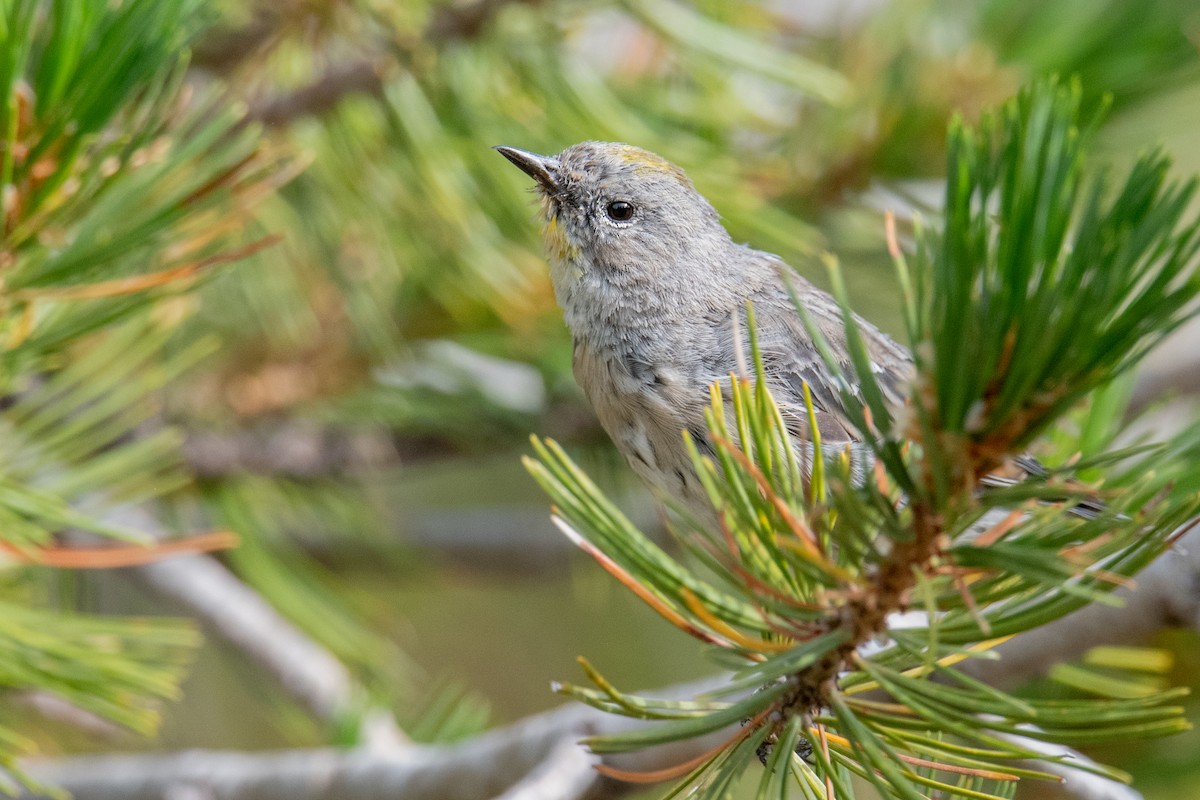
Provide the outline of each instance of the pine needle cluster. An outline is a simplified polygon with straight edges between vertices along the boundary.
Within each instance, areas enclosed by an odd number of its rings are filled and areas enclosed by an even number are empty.
[[[604,768],[624,780],[681,779],[671,797],[693,788],[699,797],[717,798],[754,763],[763,762],[757,797],[852,798],[856,778],[869,782],[885,797],[1011,797],[1019,779],[1057,779],[1026,759],[1066,760],[1031,751],[1029,739],[1069,745],[1171,734],[1184,728],[1174,692],[1145,679],[1162,665],[1156,658],[1120,658],[1123,670],[1072,673],[1083,696],[1056,701],[1019,698],[973,678],[958,666],[1089,603],[1109,603],[1200,509],[1195,494],[1171,491],[1172,465],[1195,460],[1200,434],[1190,432],[1167,447],[1109,452],[1009,485],[980,489],[980,478],[1024,453],[1038,435],[1120,375],[1193,311],[1200,286],[1195,270],[1200,226],[1188,210],[1196,182],[1172,183],[1162,154],[1149,153],[1115,186],[1085,162],[1089,125],[1083,121],[1078,87],[1047,83],[1030,87],[973,128],[956,121],[949,131],[945,215],[936,227],[917,230],[909,259],[892,239],[915,372],[904,408],[889,408],[876,381],[835,265],[831,271],[854,364],[844,373],[830,353],[825,366],[836,374],[859,436],[875,456],[868,480],[854,480],[848,453],[818,457],[807,471],[760,374],[730,378],[731,408],[714,387],[707,426],[715,457],[692,452],[719,525],[685,521],[675,527],[685,560],[666,552],[628,521],[553,441],[536,441],[529,468],[555,501],[554,521],[568,536],[673,625],[706,642],[731,675],[722,688],[689,700],[664,700],[624,694],[584,663],[594,688],[561,684],[559,691],[612,713],[659,721],[634,732],[588,740],[595,753],[621,752],[729,729],[723,744],[677,769],[646,775]],[[1071,476],[1084,470],[1105,480],[1085,483]]]

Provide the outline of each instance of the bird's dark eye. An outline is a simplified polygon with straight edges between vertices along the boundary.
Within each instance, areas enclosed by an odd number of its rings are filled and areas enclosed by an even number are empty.
[[[618,200],[609,203],[606,209],[606,212],[609,218],[615,221],[628,221],[633,217],[635,209],[634,205],[628,201]]]

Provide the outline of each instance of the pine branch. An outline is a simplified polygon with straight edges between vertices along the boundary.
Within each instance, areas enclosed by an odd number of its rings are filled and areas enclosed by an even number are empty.
[[[113,548],[83,552],[59,546],[57,538],[79,531],[147,543],[144,532],[103,519],[112,504],[143,501],[179,486],[174,435],[162,430],[140,437],[132,434],[154,412],[152,396],[194,362],[202,348],[170,342],[185,312],[179,298],[217,265],[246,256],[271,240],[229,250],[230,235],[243,230],[254,204],[290,174],[282,161],[263,154],[253,136],[236,135],[233,115],[200,111],[180,101],[187,45],[203,11],[195,0],[130,0],[115,5],[97,0],[63,3],[16,0],[0,9],[0,177],[3,186],[0,321],[4,343],[0,376],[0,457],[0,542],[11,578],[5,583],[0,685],[28,696],[54,695],[83,714],[100,717],[145,736],[156,730],[159,702],[176,696],[187,658],[199,643],[195,630],[178,620],[104,620],[34,603],[31,588],[52,574],[45,567],[96,567],[137,550]],[[0,729],[0,789],[15,788],[14,754],[32,746],[7,727]],[[160,555],[172,546],[162,545],[136,557]]]
[[[25,765],[37,779],[70,791],[77,800],[158,800],[175,787],[189,786],[219,800],[381,800],[388,798],[456,800],[482,800],[510,792],[512,800],[543,796],[551,789],[564,789],[563,800],[584,796],[599,778],[577,744],[564,745],[589,731],[598,714],[576,705],[531,718],[452,746],[409,745],[393,751],[315,749],[260,753],[201,751],[171,754],[114,755],[31,762]]]
[[[1120,588],[1115,593],[1121,604],[1094,603],[1053,622],[1030,631],[996,648],[997,660],[971,660],[961,667],[964,672],[1000,689],[1016,688],[1037,677],[1045,675],[1054,664],[1078,659],[1091,648],[1104,645],[1138,645],[1146,643],[1156,633],[1164,629],[1179,628],[1200,633],[1200,528],[1193,528],[1180,537],[1175,545],[1138,574],[1135,585]]]
[[[624,795],[619,787],[600,779],[584,749],[574,743],[580,736],[615,733],[645,727],[648,723],[622,719],[579,704],[569,704],[554,711],[532,717],[453,746],[434,747],[407,745],[394,750],[372,751],[299,750],[257,754],[214,751],[133,755],[107,755],[31,761],[26,765],[39,780],[68,789],[77,800],[135,800],[160,797],[183,785],[219,800],[376,800],[401,796],[409,800],[489,800],[498,796],[511,800],[588,798]],[[604,764],[645,773],[668,768],[706,752],[738,728],[652,750],[604,757]],[[1137,800],[1138,794],[1108,779],[1090,775],[1085,779],[1070,779],[1061,787],[1066,795],[1081,800]],[[651,694],[661,697],[688,697],[718,687],[717,681],[666,688]],[[1059,746],[1056,751],[1084,763],[1084,758]],[[1038,752],[1045,744],[1029,743]]]
[[[769,391],[751,312],[746,323],[756,374],[712,389],[707,450],[692,446],[693,461],[718,525],[685,516],[679,539],[705,568],[701,571],[663,552],[620,513],[556,444],[537,440],[529,469],[555,502],[555,520],[569,537],[675,626],[707,643],[737,667],[725,693],[676,703],[624,694],[585,664],[593,689],[563,684],[561,692],[609,712],[662,720],[657,727],[629,735],[589,738],[596,753],[617,753],[712,732],[740,719],[745,726],[704,764],[681,765],[678,775],[701,797],[718,797],[755,759],[763,763],[758,796],[779,797],[790,778],[851,798],[850,776],[866,778],[885,796],[913,800],[932,789],[949,796],[1004,797],[1021,778],[1055,779],[1047,771],[1015,769],[1011,759],[1038,757],[1004,736],[1018,734],[1064,744],[1174,733],[1184,726],[1171,694],[1075,673],[1073,680],[1107,701],[1082,699],[1054,704],[1011,697],[966,675],[962,663],[1092,603],[1116,604],[1109,594],[1152,560],[1200,508],[1196,495],[1171,487],[1200,453],[1200,426],[1152,454],[1093,453],[1078,469],[1109,472],[1102,505],[1074,478],[1032,467],[1026,480],[979,491],[979,483],[1091,392],[1113,380],[1190,314],[1199,294],[1200,223],[1186,210],[1196,183],[1172,184],[1161,156],[1145,156],[1112,195],[1102,181],[1085,190],[1079,90],[1051,85],[1030,88],[974,130],[955,124],[950,135],[944,228],[919,234],[913,267],[895,249],[915,372],[904,408],[890,408],[835,267],[830,276],[844,319],[844,343],[837,352],[798,299],[796,308],[822,356],[856,436],[874,455],[874,472],[859,480],[849,453],[828,455],[814,423],[812,443],[794,441]],[[1061,766],[1109,771],[1078,760],[1041,755]],[[869,690],[891,697],[885,704],[869,698]]]

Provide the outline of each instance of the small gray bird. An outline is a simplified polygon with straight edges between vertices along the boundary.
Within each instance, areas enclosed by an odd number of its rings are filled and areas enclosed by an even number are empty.
[[[651,486],[696,508],[705,507],[704,492],[696,477],[681,433],[686,430],[704,447],[709,385],[745,372],[748,335],[744,319],[747,302],[752,303],[768,387],[797,441],[812,441],[802,385],[809,385],[822,444],[834,449],[854,448],[856,437],[831,376],[797,314],[784,280],[788,281],[841,361],[850,364],[841,317],[836,301],[791,270],[779,257],[733,242],[712,205],[697,192],[681,168],[646,150],[620,143],[583,142],[550,157],[502,145],[494,148],[535,180],[542,201],[543,233],[555,291],[574,341],[574,373],[607,433],[638,475]],[[868,322],[856,317],[882,388],[898,407],[912,366],[907,351]]]

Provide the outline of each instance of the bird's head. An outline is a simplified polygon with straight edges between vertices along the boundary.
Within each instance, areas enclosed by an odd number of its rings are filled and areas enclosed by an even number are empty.
[[[502,145],[494,148],[536,181],[543,207],[543,233],[548,253],[557,268],[582,275],[596,269],[603,276],[634,272],[646,280],[664,280],[712,264],[718,248],[728,243],[728,236],[712,206],[697,192],[682,169],[651,152],[623,143],[585,142],[571,146],[552,157]]]

